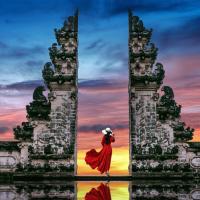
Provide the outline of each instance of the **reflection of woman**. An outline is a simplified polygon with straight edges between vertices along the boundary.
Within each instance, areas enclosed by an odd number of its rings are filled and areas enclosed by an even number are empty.
[[[94,149],[92,149],[86,153],[85,160],[87,164],[89,164],[92,169],[95,169],[97,166],[97,171],[98,169],[101,173],[101,174],[105,172],[107,175],[108,176],[109,176],[109,172],[111,160],[112,152],[111,142],[114,142],[115,140],[114,134],[112,132],[110,128],[106,128],[105,130],[102,130],[102,132],[104,135],[102,139],[101,143],[103,146],[103,148],[98,152]]]
[[[99,185],[97,189],[93,188],[85,195],[85,200],[111,200],[111,196],[110,189],[108,184],[105,184],[101,183],[100,186]]]

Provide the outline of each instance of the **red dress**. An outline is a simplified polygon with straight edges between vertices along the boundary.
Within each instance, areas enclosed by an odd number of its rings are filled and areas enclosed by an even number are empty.
[[[102,139],[101,143],[103,146],[103,148],[98,152],[94,149],[92,149],[86,153],[85,159],[86,163],[90,165],[92,169],[95,169],[97,166],[97,171],[98,169],[101,173],[101,174],[107,171],[109,171],[110,167],[112,152],[111,142],[114,142],[115,140],[116,139],[112,136],[110,136],[110,140],[108,144],[106,144],[106,141],[105,134]]]
[[[101,183],[101,184],[97,189],[93,188],[85,195],[85,200],[111,200],[111,195],[109,186],[105,184]]]

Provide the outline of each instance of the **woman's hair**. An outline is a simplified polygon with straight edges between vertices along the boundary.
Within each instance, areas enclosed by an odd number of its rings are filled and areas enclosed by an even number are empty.
[[[105,143],[108,144],[110,143],[110,137],[111,131],[107,131],[107,134],[105,136]]]

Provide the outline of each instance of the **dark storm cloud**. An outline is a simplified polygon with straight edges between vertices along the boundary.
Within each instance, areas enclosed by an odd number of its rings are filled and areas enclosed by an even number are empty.
[[[91,125],[83,125],[78,127],[78,131],[83,132],[99,132],[106,128],[106,127],[110,127],[112,130],[117,129],[124,129],[128,128],[128,124],[123,122],[122,122],[118,124],[96,124],[89,126]]]
[[[10,129],[7,127],[3,126],[1,127],[0,128],[0,134],[2,134],[8,131]]]
[[[31,90],[36,89],[34,88],[41,85],[45,85],[44,84],[42,80],[31,80],[29,81],[19,82],[7,85],[0,85],[0,90],[3,89],[9,89],[13,90],[11,89],[22,90]]]

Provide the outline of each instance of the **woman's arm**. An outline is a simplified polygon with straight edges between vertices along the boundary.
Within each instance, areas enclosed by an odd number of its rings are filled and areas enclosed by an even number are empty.
[[[111,142],[115,142],[115,137],[113,133],[110,139]]]

